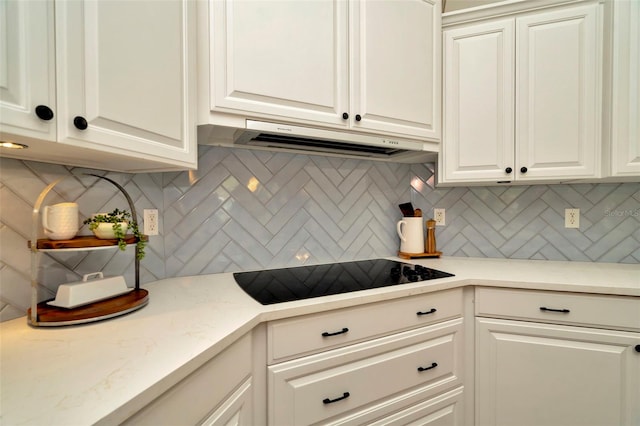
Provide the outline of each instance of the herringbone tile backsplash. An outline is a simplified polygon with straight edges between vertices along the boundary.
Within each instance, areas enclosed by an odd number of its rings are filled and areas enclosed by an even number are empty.
[[[429,216],[434,207],[446,209],[446,226],[437,228],[438,249],[450,256],[460,256],[640,263],[640,183],[514,186],[434,189],[434,165],[411,165],[200,146],[199,170],[191,172],[133,175],[98,171],[123,185],[133,198],[139,218],[144,208],[157,208],[161,216],[161,235],[151,238],[140,276],[143,283],[167,277],[289,266],[395,255],[400,244],[394,228],[401,215],[397,204],[410,201]],[[127,205],[118,191],[107,182],[81,174],[87,170],[34,162],[0,159],[0,321],[24,315],[30,299],[30,254],[26,247],[30,235],[32,206],[41,190],[57,177],[68,176],[44,202],[77,201],[83,216]],[[83,274],[101,270],[107,275],[124,275],[130,286],[133,281],[133,254],[129,248],[125,254],[112,250],[63,254],[40,253],[40,299],[53,298],[58,284],[79,280]],[[580,229],[564,229],[564,208],[579,208],[581,212]]]

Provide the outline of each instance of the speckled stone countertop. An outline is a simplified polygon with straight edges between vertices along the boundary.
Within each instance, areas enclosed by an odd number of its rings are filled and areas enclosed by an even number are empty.
[[[471,285],[562,291],[640,297],[640,265],[444,257],[446,258],[405,261],[452,273],[453,277],[265,306],[258,304],[241,290],[230,273],[166,279],[144,285],[150,292],[150,303],[142,309],[124,316],[100,322],[76,326],[39,328],[29,326],[25,317],[0,324],[0,424],[21,425],[117,423],[134,413],[261,322]]]

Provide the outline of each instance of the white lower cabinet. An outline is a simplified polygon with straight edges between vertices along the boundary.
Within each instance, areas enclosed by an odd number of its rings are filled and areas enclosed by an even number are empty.
[[[640,300],[636,298],[585,296],[562,293],[490,289],[476,289],[476,312],[484,316],[515,317],[511,295],[515,294],[519,296],[520,317],[515,319],[476,318],[476,387],[475,397],[477,425],[533,425],[537,426],[578,425],[638,425],[640,421],[640,332],[614,330],[615,326],[608,325],[604,330],[599,319],[618,305],[622,306],[620,329],[628,330],[633,323],[636,329],[640,328]],[[537,321],[554,322],[553,317],[564,323],[574,322],[578,325],[545,324]],[[635,304],[635,310],[627,309],[631,304]],[[525,299],[529,301],[529,308],[524,303]]]
[[[405,409],[369,424],[372,426],[420,425],[429,426],[446,426],[465,425],[466,423],[462,420],[461,415],[464,403],[464,399],[463,386],[428,400],[412,405]]]
[[[252,336],[250,332],[229,347],[154,400],[123,423],[125,425],[198,425],[251,426],[262,423],[263,419],[254,411],[256,384],[252,373],[253,353]]]
[[[302,425],[320,422],[332,424],[359,424],[371,420],[405,405],[401,393],[408,390],[419,390],[425,398],[449,387],[462,385],[460,352],[457,348],[461,346],[462,319],[457,319],[445,323],[406,332],[294,360],[269,367],[268,380],[274,397],[270,399],[272,425]]]
[[[305,332],[300,319],[282,320],[268,326],[268,339],[278,336],[269,352],[273,355],[282,353],[279,346],[292,348],[288,353],[293,353],[296,342],[300,342],[301,356],[269,365],[267,370],[268,396],[268,419],[270,425],[299,425],[416,424],[464,425],[463,393],[464,385],[464,322],[462,316],[462,290],[431,294],[436,303],[430,303],[428,295],[415,297],[421,302],[419,306],[411,304],[413,297],[389,303],[389,316],[377,310],[386,304],[377,304],[339,311],[308,316],[302,320],[312,324],[326,323],[328,327],[336,327],[335,318],[342,322],[337,329],[342,333],[325,336],[328,340],[343,341],[342,346],[325,349],[317,345],[315,352],[309,354],[307,345],[300,335]],[[375,337],[354,342],[346,340],[349,333],[358,333],[363,317],[368,317],[372,329],[376,330]],[[442,312],[451,317],[451,307],[457,307],[457,318],[431,322],[429,315]],[[299,332],[289,334],[290,342],[286,342],[282,330],[289,324]],[[411,317],[421,318],[425,325],[417,327]],[[394,323],[386,331],[380,324]],[[320,334],[319,329],[306,332]],[[407,314],[406,321],[402,319],[404,310]]]

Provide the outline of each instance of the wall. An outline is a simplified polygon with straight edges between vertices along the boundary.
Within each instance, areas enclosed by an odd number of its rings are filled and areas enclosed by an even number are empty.
[[[433,207],[446,208],[447,226],[437,228],[438,249],[446,255],[461,256],[640,263],[640,183],[515,186],[434,189],[433,164],[411,165],[209,147],[200,147],[199,170],[191,172],[134,175],[100,172],[122,184],[132,197],[141,218],[143,208],[157,208],[161,215],[161,235],[152,237],[142,264],[141,279],[144,283],[167,277],[290,266],[395,255],[399,244],[394,225],[401,216],[397,204],[410,201],[428,215]],[[124,199],[114,187],[97,178],[81,175],[88,170],[34,162],[0,159],[0,321],[23,315],[29,303],[30,257],[26,242],[30,237],[32,206],[40,191],[55,178],[68,176],[45,202],[77,201],[83,216],[123,206]],[[133,279],[133,249],[123,254],[114,249],[63,254],[42,253],[38,276],[41,299],[54,297],[57,284],[79,280],[84,273],[104,270],[106,275],[124,275],[130,285]],[[564,229],[564,208],[581,208],[581,229]]]

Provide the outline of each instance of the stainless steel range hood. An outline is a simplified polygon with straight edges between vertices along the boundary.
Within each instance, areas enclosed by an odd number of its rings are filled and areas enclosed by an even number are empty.
[[[198,126],[198,144],[214,145],[239,148],[260,149],[264,150],[354,158],[407,163],[420,163],[434,161],[438,147],[437,143],[415,141],[313,128],[293,125],[250,120],[246,120],[246,127],[241,129],[212,125]]]

